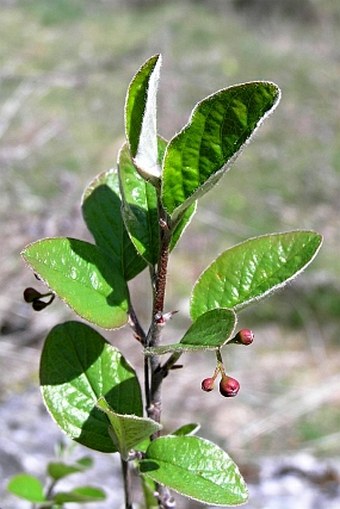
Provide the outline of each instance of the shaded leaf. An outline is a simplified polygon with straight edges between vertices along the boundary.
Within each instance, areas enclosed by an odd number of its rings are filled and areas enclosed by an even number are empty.
[[[88,228],[92,234],[98,247],[107,252],[112,258],[112,264],[121,269],[126,280],[130,280],[140,273],[145,268],[146,263],[139,255],[130,239],[125,227],[121,211],[122,203],[120,194],[118,174],[117,170],[112,169],[99,174],[88,186],[84,192],[82,200],[82,210],[83,216]]]
[[[134,371],[118,350],[104,340],[100,334],[85,324],[78,322],[66,322],[53,328],[46,339],[41,358],[40,369],[40,383],[44,401],[49,411],[59,427],[72,439],[90,448],[104,452],[116,452],[108,431],[109,421],[106,415],[96,407],[99,398],[103,396],[113,410],[121,414],[134,414],[142,417],[143,409],[140,386]]]
[[[278,103],[280,98],[280,90],[275,84],[268,82],[252,82],[233,86],[219,91],[201,101],[194,109],[188,123],[169,143],[163,162],[162,185],[162,201],[169,214],[175,218],[194,201],[205,193],[220,180],[223,174],[230,166],[242,148],[250,139],[252,135],[263,120],[271,113]]]
[[[88,469],[92,467],[94,462],[93,458],[90,456],[85,456],[81,458],[80,458],[76,461],[76,465],[78,465],[84,469],[84,470]]]
[[[248,304],[263,297],[280,287],[300,273],[315,257],[322,243],[322,236],[312,231],[292,231],[286,233],[272,234],[250,239],[229,249],[220,255],[201,275],[193,288],[191,300],[191,315],[194,320],[209,310],[220,307],[233,308],[237,310],[244,307]]]
[[[129,456],[129,452],[144,440],[149,438],[154,433],[163,427],[152,419],[139,417],[135,415],[122,415],[112,410],[104,398],[102,396],[97,403],[97,407],[101,409],[107,415],[112,427],[112,432],[111,436],[115,444],[123,459],[127,460]]]
[[[236,465],[226,453],[216,445],[199,437],[191,436],[168,436],[159,438],[150,443],[145,459],[140,462],[140,472],[160,484],[165,485],[183,495],[203,503],[215,505],[237,505],[245,503],[248,497],[246,485]]]
[[[156,484],[152,479],[148,478],[145,476],[141,476],[141,478],[140,478],[143,491],[143,496],[145,504],[146,509],[159,509],[159,506],[158,501],[154,494],[157,492],[157,488]]]
[[[178,428],[178,429],[171,433],[173,435],[179,436],[192,435],[196,434],[197,432],[200,428],[200,424],[196,423],[188,423]]]
[[[111,329],[120,327],[127,322],[128,292],[126,284],[119,267],[114,265],[111,258],[96,246],[80,240],[68,238],[46,238],[27,246],[22,253],[23,257],[37,275],[63,300],[80,316],[93,323],[102,327]]]
[[[131,153],[137,168],[145,178],[160,178],[160,166],[158,162],[157,137],[156,105],[157,93],[161,62],[161,55],[156,55],[148,59],[145,63],[138,71],[130,83],[127,94],[125,110],[125,117],[126,133],[130,148]]]
[[[139,253],[149,264],[153,265],[157,264],[160,242],[160,232],[157,191],[153,185],[141,177],[137,171],[132,161],[128,145],[124,144],[119,154],[118,162],[119,176],[123,199],[123,217],[132,242]],[[164,140],[159,142],[166,144]]]
[[[81,487],[78,487],[68,492],[62,492],[56,493],[53,499],[55,503],[62,504],[70,502],[85,503],[101,501],[106,499],[106,493],[101,489],[96,487],[90,486],[85,486]]]
[[[119,158],[118,162],[120,183],[123,200],[123,217],[132,242],[139,253],[149,264],[153,265],[157,264],[160,244],[160,231],[157,190],[153,185],[142,178],[136,170],[132,160],[128,145],[124,144],[119,154]],[[185,210],[174,226],[170,246],[171,251],[176,245],[196,210],[196,203],[193,203],[189,208]],[[166,141],[159,137],[158,141],[159,159],[161,160],[167,145]]]
[[[55,480],[59,480],[72,474],[82,472],[88,468],[88,466],[85,466],[78,462],[74,464],[67,464],[63,462],[50,462],[47,467],[47,471],[49,476]]]
[[[207,350],[215,350],[222,347],[231,338],[236,325],[236,315],[232,310],[220,308],[218,309],[213,309],[199,316],[196,321],[192,324],[179,343],[164,345],[145,349],[145,354],[155,354],[159,355],[172,352],[198,351]]]

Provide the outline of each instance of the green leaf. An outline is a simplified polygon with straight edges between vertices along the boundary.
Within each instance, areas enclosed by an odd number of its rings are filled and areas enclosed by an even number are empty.
[[[160,355],[171,352],[199,351],[206,350],[215,350],[222,347],[231,337],[236,325],[236,315],[232,310],[220,308],[218,309],[213,309],[199,316],[196,321],[192,324],[179,343],[164,345],[158,347],[146,348],[145,353],[149,355],[154,354]]]
[[[119,154],[118,162],[120,183],[123,200],[123,217],[132,242],[139,253],[149,264],[153,265],[157,264],[160,244],[160,232],[157,191],[154,186],[142,178],[136,170],[132,160],[128,145],[124,144]],[[185,210],[174,227],[170,244],[170,250],[174,249],[176,245],[196,210],[196,203],[193,203],[189,208]],[[167,142],[159,136],[158,141],[159,159],[162,159],[167,143]]]
[[[312,231],[292,231],[286,233],[272,234],[250,239],[229,249],[221,254],[200,276],[193,289],[191,299],[191,315],[194,320],[209,310],[220,307],[233,308],[237,310],[242,308],[254,301],[264,297],[285,284],[306,268],[316,255],[322,243],[322,236]]]
[[[85,503],[101,501],[106,499],[106,493],[101,489],[96,487],[90,486],[82,486],[74,489],[68,492],[60,492],[54,495],[53,499],[55,503],[60,504],[68,503],[70,502]]]
[[[204,194],[219,181],[223,174],[230,166],[262,121],[271,113],[278,103],[280,98],[280,90],[275,84],[268,82],[252,82],[237,85],[218,91],[197,104],[192,113],[189,122],[169,143],[163,163],[162,186],[162,201],[169,214],[176,218],[182,210],[188,207],[191,203]]]
[[[200,424],[196,423],[188,423],[178,428],[178,429],[171,433],[173,435],[179,436],[192,435],[196,434],[197,432],[200,428]]]
[[[140,462],[140,470],[142,474],[161,484],[166,486],[183,495],[203,503],[222,506],[229,505],[238,505],[246,502],[248,497],[246,485],[236,465],[226,453],[216,445],[199,437],[191,436],[169,436],[159,438],[152,442],[147,450],[145,459]]]
[[[127,286],[119,268],[112,263],[112,259],[96,246],[80,240],[68,238],[46,238],[38,241],[26,247],[22,253],[23,258],[46,284],[80,316],[91,322],[104,328],[112,329],[120,327],[127,322],[128,298]]]
[[[107,415],[112,427],[111,437],[113,440],[117,449],[120,453],[124,460],[128,460],[129,452],[144,440],[148,438],[154,433],[163,427],[152,419],[139,417],[135,415],[122,415],[112,410],[104,398],[100,397],[97,403],[97,407],[99,408]]]
[[[108,431],[109,421],[106,415],[97,408],[97,400],[103,396],[113,410],[121,414],[134,414],[142,417],[143,409],[141,391],[135,372],[118,350],[111,345],[97,332],[85,324],[78,322],[66,322],[53,328],[47,338],[41,355],[40,374],[40,383],[44,401],[55,422],[70,438],[90,448],[104,452],[116,452]]]
[[[111,169],[97,176],[88,186],[85,190],[82,201],[82,210],[83,216],[88,228],[92,234],[98,247],[107,252],[112,258],[112,265],[120,267],[126,280],[130,280],[140,273],[145,268],[146,263],[137,252],[129,237],[125,227],[121,211],[122,204],[120,195],[118,174],[117,170]]]
[[[49,476],[55,480],[61,479],[75,473],[83,472],[88,467],[81,465],[78,461],[78,464],[74,464],[70,465],[63,462],[50,462],[47,467],[47,471]]]
[[[90,456],[85,456],[83,457],[78,459],[75,463],[77,465],[78,465],[84,470],[91,468],[93,466],[94,462],[93,458]]]
[[[42,484],[40,480],[32,475],[26,474],[18,474],[11,478],[7,486],[8,491],[17,496],[24,499],[34,503],[37,503],[46,501],[44,494],[44,489]]]
[[[160,242],[160,231],[157,192],[154,186],[141,177],[137,171],[132,161],[128,145],[124,144],[119,154],[118,163],[120,184],[123,198],[123,217],[132,242],[139,253],[149,264],[153,265],[157,264]],[[165,140],[160,140],[160,143],[166,144]]]
[[[187,227],[189,226],[190,222],[196,211],[197,207],[197,200],[186,209],[180,214],[174,227],[170,244],[170,250],[173,250],[179,240]]]
[[[157,180],[160,176],[160,166],[158,162],[157,137],[156,106],[157,93],[161,62],[161,55],[156,55],[148,59],[145,63],[139,70],[134,77],[129,86],[126,100],[125,115],[126,135],[130,145],[130,149],[135,165],[144,178]]]
[[[159,504],[157,499],[154,494],[157,492],[157,488],[156,484],[153,480],[148,478],[144,476],[141,476],[140,478],[143,491],[145,508],[150,509],[159,509]]]

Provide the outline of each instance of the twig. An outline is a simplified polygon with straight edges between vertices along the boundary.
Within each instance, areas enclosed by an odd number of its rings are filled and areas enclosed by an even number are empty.
[[[121,464],[123,479],[124,492],[125,500],[125,509],[133,509],[133,505],[131,500],[130,471],[128,462],[126,461],[121,457]]]

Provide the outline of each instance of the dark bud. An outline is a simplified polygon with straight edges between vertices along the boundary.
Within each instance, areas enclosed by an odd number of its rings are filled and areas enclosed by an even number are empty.
[[[45,293],[47,294],[42,294],[33,288],[30,287],[25,289],[23,294],[24,298],[25,301],[32,304],[32,308],[36,311],[40,311],[52,303],[55,297],[55,295],[51,292]],[[47,300],[41,300],[45,298],[50,298]]]
[[[49,302],[47,303],[41,300],[37,299],[38,300],[34,300],[32,304],[32,308],[36,311],[40,311],[44,309],[45,307],[49,305]]]
[[[42,294],[33,288],[29,287],[24,290],[23,295],[25,302],[30,303],[34,302],[33,301],[42,297]]]
[[[235,379],[227,375],[223,375],[219,386],[220,393],[225,397],[232,397],[236,396],[239,391],[240,387],[240,386],[239,382]]]
[[[203,391],[208,392],[212,391],[214,388],[215,379],[210,377],[204,379],[201,384],[201,387]]]
[[[41,296],[44,297],[50,297],[48,301],[44,301],[40,299],[34,300],[32,304],[33,309],[37,311],[40,311],[51,304],[53,301],[55,297],[56,296],[52,293],[48,293],[44,295]]]
[[[232,340],[234,343],[241,344],[248,346],[248,345],[252,344],[252,343],[254,339],[254,333],[249,329],[241,329]]]

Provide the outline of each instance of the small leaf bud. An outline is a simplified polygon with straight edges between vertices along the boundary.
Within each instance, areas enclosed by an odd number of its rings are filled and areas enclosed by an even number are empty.
[[[32,308],[36,311],[40,311],[46,308],[49,304],[49,302],[47,303],[41,300],[37,299],[35,299],[32,304]]]
[[[25,302],[30,303],[34,302],[33,301],[42,297],[42,294],[33,288],[31,287],[29,287],[24,290],[23,295]]]
[[[240,387],[240,386],[239,382],[235,379],[227,375],[223,375],[219,386],[220,393],[225,397],[232,397],[236,396],[239,391]]]
[[[242,344],[247,346],[251,344],[253,344],[252,343],[254,339],[254,334],[252,330],[248,329],[241,329],[236,335],[233,339],[234,344],[235,343]]]
[[[201,387],[203,391],[208,392],[212,391],[214,388],[215,379],[211,377],[204,379],[201,384]]]

